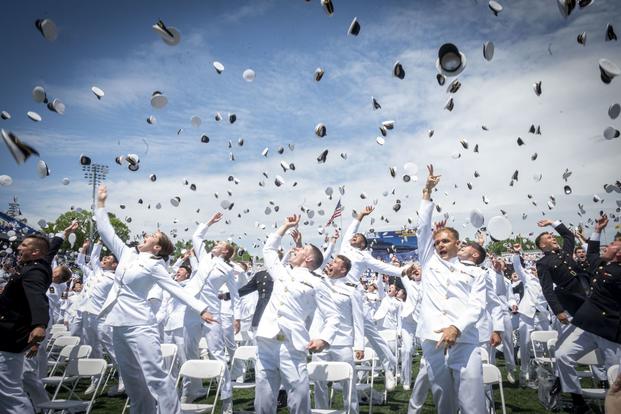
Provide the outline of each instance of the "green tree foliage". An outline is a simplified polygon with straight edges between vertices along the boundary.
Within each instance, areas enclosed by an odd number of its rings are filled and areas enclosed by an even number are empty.
[[[78,220],[80,225],[76,232],[76,241],[72,248],[68,241],[65,241],[61,247],[61,249],[73,251],[80,249],[85,240],[89,235],[89,223],[91,216],[90,210],[70,210],[60,215],[54,222],[51,222],[42,230],[47,233],[56,233],[61,232],[70,225],[73,220]],[[129,240],[130,235],[130,231],[126,224],[120,220],[113,214],[109,213],[110,222],[116,233],[123,241]],[[94,238],[100,237],[96,231],[96,225],[94,222],[95,228]]]
[[[237,244],[233,243],[234,248],[236,253],[231,260],[238,262],[243,261],[249,261],[253,258],[249,253],[242,248],[240,248]],[[191,241],[181,240],[177,240],[175,243],[175,251],[173,257],[177,258],[178,257],[182,256],[182,251],[187,250],[192,248],[192,244]],[[211,240],[205,240],[202,247],[209,251],[213,248],[217,241]]]

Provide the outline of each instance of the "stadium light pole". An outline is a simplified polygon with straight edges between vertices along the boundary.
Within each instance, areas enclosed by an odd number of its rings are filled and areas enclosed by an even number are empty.
[[[93,245],[93,241],[94,231],[93,221],[94,211],[96,203],[96,189],[102,182],[106,180],[106,177],[109,171],[109,167],[106,165],[91,163],[91,164],[81,166],[84,173],[84,178],[88,180],[88,184],[92,186],[92,195],[91,216],[89,226],[89,240],[91,241],[91,245]]]

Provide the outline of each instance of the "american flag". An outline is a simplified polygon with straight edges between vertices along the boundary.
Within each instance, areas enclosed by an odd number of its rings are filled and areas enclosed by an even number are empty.
[[[326,224],[326,226],[328,226],[333,223],[333,222],[336,218],[340,217],[343,211],[343,207],[341,203],[341,200],[339,199],[336,206],[334,211],[332,215]]]

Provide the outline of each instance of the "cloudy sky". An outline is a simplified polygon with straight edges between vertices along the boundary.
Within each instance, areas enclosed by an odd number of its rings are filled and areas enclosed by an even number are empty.
[[[533,233],[542,214],[577,225],[603,210],[614,214],[621,193],[605,193],[603,186],[620,179],[621,139],[605,140],[602,133],[607,126],[621,128],[621,121],[608,118],[608,107],[621,99],[621,78],[606,86],[599,78],[598,59],[606,58],[621,66],[620,42],[604,42],[608,22],[621,32],[621,10],[614,0],[600,0],[564,19],[554,1],[503,1],[504,11],[495,17],[485,1],[334,1],[335,14],[329,17],[318,0],[237,1],[119,2],[119,8],[109,2],[49,1],[6,4],[0,17],[3,63],[0,67],[0,110],[11,113],[10,120],[0,120],[0,126],[36,148],[52,172],[46,179],[37,177],[37,156],[18,166],[4,145],[0,149],[0,173],[12,176],[13,185],[0,187],[0,210],[16,195],[29,222],[52,220],[71,207],[90,207],[90,189],[81,173],[80,153],[109,166],[109,210],[122,218],[131,218],[130,228],[134,233],[160,225],[166,232],[176,228],[179,237],[188,239],[197,221],[206,221],[225,199],[236,204],[224,214],[228,221],[213,228],[212,238],[232,237],[249,249],[288,214],[310,209],[314,215],[303,228],[307,241],[319,241],[318,228],[325,224],[339,197],[338,187],[345,185],[343,225],[348,225],[352,211],[378,200],[374,223],[363,229],[394,230],[414,222],[428,162],[443,176],[434,199],[464,236],[471,236],[476,229],[467,222],[471,209],[480,209],[487,220],[505,211],[516,233]],[[456,44],[468,59],[457,94],[449,95],[436,81],[437,49],[447,41]],[[67,105],[65,115],[56,114],[32,99],[31,90],[38,85]],[[181,43],[169,47],[150,27],[159,19],[181,31]],[[50,43],[34,27],[37,18],[51,18],[59,28],[58,40]],[[131,153],[141,157],[137,173],[115,163],[115,157]],[[383,146],[376,143],[382,121],[396,121]],[[169,100],[162,110],[150,106],[152,92],[161,91]],[[483,42],[495,43],[495,57],[489,62],[482,57]],[[355,16],[361,24],[360,36],[347,36],[347,28]],[[391,75],[394,62],[401,61],[406,73],[403,81]],[[316,124],[325,123],[328,135],[320,139],[313,133]],[[246,82],[241,75],[249,67],[257,73],[254,82]],[[41,115],[42,122],[32,122],[25,114],[31,110]],[[587,32],[586,47],[576,43],[576,35]],[[312,75],[318,66],[326,71],[319,83]],[[91,91],[93,85],[106,92],[100,101]],[[326,163],[318,164],[316,156],[329,149]],[[211,63],[223,62],[225,72],[217,74]],[[450,96],[455,100],[452,113],[443,108]],[[528,133],[530,125],[540,126],[541,136]],[[193,115],[203,119],[198,129],[190,124]],[[532,88],[540,80],[543,92],[538,98]],[[333,186],[335,196],[330,201],[323,190]],[[295,171],[281,169],[281,161],[295,165]],[[278,174],[286,182],[278,188],[273,182]],[[234,125],[227,121],[228,112],[238,115]],[[406,172],[416,178],[407,183],[400,178]],[[169,202],[176,195],[182,200],[177,208]],[[373,111],[372,95],[383,107]],[[551,211],[547,205],[551,195],[557,202]],[[580,218],[578,203],[583,204],[587,214]],[[152,114],[158,120],[152,126],[145,121]],[[572,172],[566,183],[562,177],[566,168]],[[197,186],[196,192],[184,184],[185,179]],[[397,177],[392,179],[388,168],[395,166]],[[214,117],[218,111],[225,117],[218,123]],[[518,182],[508,185],[518,169]],[[563,192],[565,184],[573,190],[569,196]],[[202,134],[209,136],[209,143],[201,143]],[[398,199],[402,209],[392,211]],[[458,140],[470,143],[465,150]],[[517,146],[519,136],[526,144]]]

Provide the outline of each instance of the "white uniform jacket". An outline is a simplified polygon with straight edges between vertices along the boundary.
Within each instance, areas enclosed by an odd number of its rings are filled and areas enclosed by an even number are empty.
[[[155,316],[151,311],[147,298],[152,287],[156,284],[184,302],[199,314],[206,309],[206,305],[188,294],[175,282],[171,279],[165,267],[164,261],[159,258],[154,258],[151,253],[141,252],[127,246],[114,232],[104,208],[98,208],[95,212],[97,227],[103,242],[116,257],[119,261],[115,274],[114,283],[99,315],[106,317],[105,324],[114,326],[156,325]]]
[[[339,329],[339,317],[336,305],[332,298],[333,292],[321,276],[316,275],[305,268],[299,267],[293,268],[289,265],[285,265],[279,260],[277,252],[281,242],[282,237],[274,233],[269,236],[263,249],[264,261],[266,269],[272,277],[274,282],[272,293],[258,326],[256,336],[273,339],[279,339],[281,334],[290,341],[297,351],[305,351],[310,339],[308,328],[316,310],[322,313],[325,323],[318,338],[332,344]]]
[[[514,255],[512,259],[514,268],[524,287],[524,295],[518,306],[518,312],[523,315],[529,318],[533,318],[537,311],[547,313],[547,302],[544,295],[539,281],[537,277],[525,271],[521,263],[519,255]]]
[[[432,234],[432,215],[434,207],[433,203],[422,199],[419,214],[418,243],[419,258],[422,268],[422,289],[421,316],[417,329],[416,336],[423,340],[439,341],[441,334],[434,331],[453,325],[459,329],[461,333],[456,341],[465,343],[479,344],[479,336],[476,324],[485,308],[486,294],[484,273],[460,263],[457,258],[446,261],[440,258],[435,251]]]

